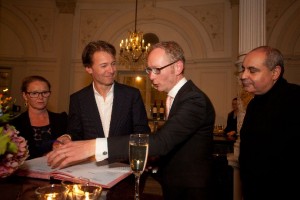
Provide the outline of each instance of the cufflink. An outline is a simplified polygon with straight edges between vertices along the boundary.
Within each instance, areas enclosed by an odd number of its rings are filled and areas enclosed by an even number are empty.
[[[105,151],[101,154],[106,155],[108,154],[107,151]]]

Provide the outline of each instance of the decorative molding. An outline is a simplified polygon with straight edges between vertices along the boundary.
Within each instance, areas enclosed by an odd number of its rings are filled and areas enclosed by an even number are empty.
[[[273,28],[280,18],[286,11],[296,0],[284,0],[286,1],[278,0],[267,0],[266,13],[266,30],[268,38],[269,38],[272,33]]]
[[[56,0],[56,5],[59,10],[59,13],[69,14],[73,14],[75,13],[75,9],[77,1],[78,0]]]
[[[90,10],[81,10],[80,15],[80,22],[79,31],[80,29],[78,44],[78,48],[81,51],[88,42],[94,39],[95,34],[99,31],[101,31],[101,29],[100,29],[103,24],[107,23],[107,18],[108,16],[112,16],[114,13],[118,11],[118,10],[109,9],[101,10],[100,9],[96,10],[88,9]]]
[[[185,7],[182,8],[184,9],[191,14],[201,23],[208,33],[209,36],[212,42],[215,51],[220,51],[224,50],[224,18],[225,20],[224,11],[224,4],[220,3],[221,4],[213,4],[197,6]]]
[[[37,30],[43,45],[43,50],[47,52],[51,52],[53,49],[53,45],[54,41],[53,40],[54,30],[54,26],[55,10],[52,8],[31,7],[28,7],[19,5],[18,9],[22,12],[30,19],[32,24],[34,25]]]

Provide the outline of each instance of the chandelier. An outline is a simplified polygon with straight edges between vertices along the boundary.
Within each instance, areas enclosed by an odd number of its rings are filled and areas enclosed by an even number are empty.
[[[137,10],[138,0],[136,0],[135,15],[135,22],[134,31],[129,31],[128,36],[125,40],[121,40],[120,45],[119,64],[124,66],[131,67],[135,67],[137,68],[141,66],[144,66],[146,61],[146,57],[150,46],[149,42],[146,46],[143,37],[143,32],[137,30],[136,25],[137,27]]]

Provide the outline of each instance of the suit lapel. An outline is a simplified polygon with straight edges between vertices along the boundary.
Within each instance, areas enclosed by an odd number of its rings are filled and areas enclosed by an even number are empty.
[[[125,97],[123,92],[120,87],[120,85],[116,82],[115,81],[114,89],[114,93],[113,104],[111,118],[109,133],[110,136],[113,136],[116,131],[115,131],[118,126],[118,122],[122,119],[120,119],[122,115],[121,116],[120,111],[122,111],[122,107],[124,100],[125,102]]]
[[[89,114],[92,121],[95,121],[91,124],[95,124],[96,125],[97,135],[100,137],[105,137],[102,125],[102,123],[98,109],[95,97],[94,94],[93,87],[92,84],[88,91],[85,97],[84,97],[87,104],[85,104],[85,108]]]
[[[176,107],[177,103],[182,95],[190,89],[187,88],[189,88],[191,83],[192,83],[189,79],[179,90],[174,99],[169,113],[169,117],[171,116],[174,111],[175,111],[177,106]]]

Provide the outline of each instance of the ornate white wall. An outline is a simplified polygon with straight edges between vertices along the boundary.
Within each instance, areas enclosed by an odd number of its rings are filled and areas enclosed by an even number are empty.
[[[19,90],[22,78],[28,75],[37,74],[45,76],[52,84],[52,94],[50,102],[50,109],[57,111],[68,110],[69,95],[85,86],[90,82],[90,78],[86,73],[81,63],[81,52],[87,41],[100,39],[109,41],[118,49],[120,40],[126,37],[128,30],[134,29],[134,21],[135,1],[131,0],[76,0],[28,0],[24,1],[16,0],[0,0],[0,67],[12,67],[12,95],[17,98],[18,104],[23,104]],[[225,123],[227,115],[231,108],[231,100],[237,93],[236,78],[234,74],[238,51],[238,0],[140,0],[138,10],[138,21],[137,28],[145,33],[155,33],[162,40],[174,40],[181,44],[185,50],[187,61],[186,76],[194,81],[200,88],[206,92],[211,99],[216,109],[217,116],[216,123]],[[281,49],[288,58],[286,76],[290,81],[300,83],[299,69],[300,41],[300,5],[299,0],[268,0],[267,5],[267,43]]]

